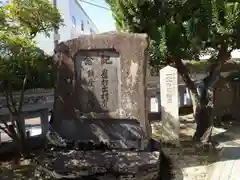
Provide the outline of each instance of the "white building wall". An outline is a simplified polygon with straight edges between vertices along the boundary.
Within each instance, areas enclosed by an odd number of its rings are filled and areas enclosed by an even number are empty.
[[[68,40],[72,37],[70,35],[72,23],[71,19],[69,15],[70,8],[70,4],[69,2],[73,0],[57,0],[57,7],[60,11],[61,14],[64,21],[64,26],[60,27],[60,30],[59,28],[58,32],[60,36],[60,38],[59,42]]]
[[[79,0],[70,0],[70,9],[69,14],[70,18],[72,21],[70,26],[72,26],[71,30],[72,34],[72,38],[73,38],[77,37],[81,35],[94,34],[98,33],[98,30],[95,25],[88,16],[82,7],[81,7],[79,2],[77,1]],[[76,23],[75,26],[73,26],[74,22],[74,19]]]
[[[93,32],[94,30],[94,34],[99,32],[97,28],[80,5],[77,0],[57,0],[57,8],[59,9],[61,14],[64,21],[64,26],[60,27],[59,31],[58,32],[60,36],[59,42],[68,40],[74,38],[79,37],[77,36],[91,34],[91,28]],[[54,46],[54,41],[53,32],[49,33],[51,34],[50,38],[47,37],[43,34],[39,34],[36,38],[37,45],[48,54],[53,54]],[[74,22],[74,17],[76,21],[76,23],[74,23]],[[82,32],[82,28],[83,26],[83,30]],[[52,1],[54,0],[49,0]]]

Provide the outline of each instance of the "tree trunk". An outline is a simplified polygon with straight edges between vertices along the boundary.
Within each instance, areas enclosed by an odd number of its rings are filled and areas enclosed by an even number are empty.
[[[51,112],[50,122],[49,123],[51,127],[54,123],[54,119],[55,121],[54,115],[56,107],[56,101],[58,97],[57,98],[57,93],[56,93],[58,86],[59,80],[59,76],[58,65],[56,63],[58,62],[55,62],[55,63],[52,70],[53,70],[54,74],[54,78],[53,76],[54,82],[54,97],[53,108]]]
[[[178,59],[180,60],[175,61],[176,66],[186,85],[190,90],[192,99],[193,109],[193,113],[197,127],[196,132],[193,138],[196,141],[200,141],[204,142],[209,140],[208,138],[210,137],[208,132],[211,132],[211,128],[210,123],[211,125],[211,119],[209,115],[211,109],[212,108],[208,106],[207,91],[207,87],[204,87],[200,97],[197,91],[197,88],[193,80],[190,78],[189,71],[185,65],[183,64],[182,60]],[[201,138],[204,137],[203,139]]]
[[[13,97],[12,81],[10,80],[8,80],[4,81],[5,96],[7,103],[7,107],[9,111],[10,115],[10,119],[6,121],[5,126],[5,128],[6,128],[8,133],[6,134],[9,134],[13,141],[19,149],[19,152],[23,154],[28,147],[26,145],[26,137],[25,132],[24,119],[25,121],[22,111],[22,107],[23,105],[25,88],[27,80],[28,75],[26,72],[26,74],[23,81],[22,88],[20,94],[20,99],[17,107],[17,104]],[[8,126],[7,121],[11,121],[11,125],[9,125]],[[3,127],[0,127],[2,129],[4,129]]]
[[[205,78],[203,91],[201,95],[201,102],[202,110],[200,111],[199,118],[197,121],[197,127],[195,135],[195,140],[198,141],[203,142],[201,143],[211,142],[211,135],[213,127],[213,120],[215,115],[217,114],[213,114],[213,110],[214,106],[213,102],[214,85],[216,81],[217,81],[221,74],[221,69],[223,65],[226,61],[230,59],[231,55],[231,49],[229,52],[228,48],[227,43],[223,42],[221,45],[217,58],[214,59],[213,62],[210,67],[209,71],[209,75]],[[210,93],[207,92],[210,86],[212,86],[213,88],[212,92]]]
[[[200,98],[197,91],[197,88],[193,80],[190,78],[189,71],[185,65],[183,63],[181,59],[177,59],[179,60],[175,60],[175,64],[177,69],[178,69],[179,74],[181,75],[183,80],[185,83],[187,87],[190,91],[192,100],[193,107],[193,111],[194,115],[194,117],[197,112],[198,108],[200,105]]]
[[[191,100],[192,100],[193,112],[194,117],[195,117],[200,105],[200,102],[198,93],[197,93],[194,91],[190,90]]]
[[[179,59],[175,60],[175,63],[178,70],[187,86],[191,91],[191,92],[193,99],[193,105],[194,111],[193,109],[195,119],[197,126],[196,131],[194,135],[193,140],[203,143],[207,143],[211,141],[211,135],[213,126],[213,122],[214,114],[212,113],[213,105],[213,94],[214,89],[213,88],[211,95],[208,91],[210,87],[214,85],[220,75],[222,65],[231,57],[231,51],[228,50],[228,45],[224,40],[220,45],[220,46],[217,57],[210,60],[212,63],[208,72],[209,72],[208,76],[203,80],[204,87],[203,88],[200,96],[198,95],[197,90],[194,83],[191,79],[189,75],[189,71],[185,65],[183,63],[181,59]]]
[[[213,100],[209,98],[208,95],[207,90],[208,92],[208,87],[204,86],[200,97],[200,103],[198,107],[198,109],[195,116],[195,120],[197,125],[196,131],[193,138],[194,141],[203,143],[204,144],[209,142],[210,141],[213,124],[212,121],[213,121],[212,112],[212,110],[213,106],[211,102]]]

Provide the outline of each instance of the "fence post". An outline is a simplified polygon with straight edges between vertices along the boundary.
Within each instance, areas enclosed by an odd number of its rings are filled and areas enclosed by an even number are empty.
[[[44,137],[45,137],[49,129],[48,120],[49,110],[47,109],[43,109],[41,112],[41,126],[42,132],[41,136]]]

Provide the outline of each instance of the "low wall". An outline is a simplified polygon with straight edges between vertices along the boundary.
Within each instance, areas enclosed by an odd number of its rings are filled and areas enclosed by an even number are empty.
[[[43,90],[35,90],[27,91],[24,96],[23,109],[23,111],[34,111],[40,109],[49,108],[47,109],[52,109],[53,104],[54,100],[54,95],[53,90],[47,90],[41,89]],[[0,116],[9,114],[9,112],[7,108],[7,104],[5,96],[1,92],[0,97]],[[20,97],[20,93],[18,92],[14,92],[13,95],[14,100],[19,101]]]
[[[186,106],[183,106],[179,108],[179,115],[185,115],[193,113],[193,107],[190,105]],[[148,114],[148,118],[150,122],[153,121],[160,121],[161,119],[161,112],[149,112]]]

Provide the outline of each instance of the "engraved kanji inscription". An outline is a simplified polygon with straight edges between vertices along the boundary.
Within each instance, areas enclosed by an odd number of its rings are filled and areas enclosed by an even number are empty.
[[[94,63],[91,61],[95,60],[91,57],[89,56],[84,56],[84,57],[83,61],[86,66],[90,66]]]
[[[112,64],[112,59],[111,61],[110,56],[101,55],[100,58],[101,58],[101,62],[102,66],[104,64]]]
[[[103,108],[107,108],[108,106],[108,94],[109,96],[108,91],[108,71],[107,69],[103,69],[101,73],[101,79],[102,77],[101,84],[101,96],[102,106]]]

